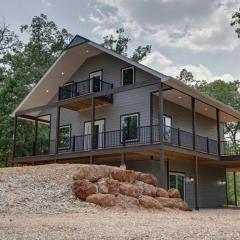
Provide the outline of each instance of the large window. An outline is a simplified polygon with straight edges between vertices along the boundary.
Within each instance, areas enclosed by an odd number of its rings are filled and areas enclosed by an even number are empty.
[[[71,143],[71,125],[64,125],[59,128],[59,133],[58,148],[61,150],[65,150],[70,149]]]
[[[62,91],[61,95],[62,93],[61,99],[67,99],[73,97],[73,86],[74,86],[73,82],[68,83],[64,84],[64,86],[62,87]]]
[[[139,138],[139,128],[138,130],[139,124],[139,113],[135,113],[133,114],[125,115],[121,116],[121,140],[122,142],[137,141]]]
[[[171,142],[172,137],[171,136],[171,131],[172,133],[171,129],[172,123],[172,118],[168,116],[164,115],[163,119],[164,121],[164,141],[169,142]]]
[[[130,66],[132,67],[123,68],[122,71],[122,84],[123,86],[126,85],[134,84],[135,79],[134,66]]]

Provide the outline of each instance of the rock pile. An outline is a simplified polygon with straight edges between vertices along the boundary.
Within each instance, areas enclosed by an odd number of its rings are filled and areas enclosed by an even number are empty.
[[[131,170],[124,170],[119,168],[102,165],[81,165],[73,176],[72,189],[76,197],[84,201],[106,207],[120,206],[124,208],[141,207],[152,209],[175,208],[183,210],[187,210],[188,208],[187,204],[182,200],[179,192],[175,189],[170,189],[167,191],[161,188],[157,187],[157,180],[155,176],[148,174]]]

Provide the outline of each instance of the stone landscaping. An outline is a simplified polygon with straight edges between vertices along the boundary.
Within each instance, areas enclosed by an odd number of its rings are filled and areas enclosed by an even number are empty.
[[[84,201],[104,207],[108,207],[119,206],[123,208],[144,207],[142,208],[154,209],[173,208],[183,210],[187,210],[188,208],[187,204],[182,200],[179,192],[175,189],[164,190],[164,189],[157,187],[157,180],[155,176],[148,174],[131,170],[126,170],[115,167],[113,167],[102,165],[81,165],[76,171],[73,177],[72,189],[76,197]]]

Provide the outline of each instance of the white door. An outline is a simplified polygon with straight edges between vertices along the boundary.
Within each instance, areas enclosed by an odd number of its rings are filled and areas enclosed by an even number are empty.
[[[93,93],[93,91],[95,92],[99,92],[101,90],[102,86],[101,87],[102,83],[101,81],[102,79],[102,71],[97,71],[89,74],[90,82],[90,88]]]
[[[171,172],[169,172],[169,188],[173,188],[177,189],[180,193],[183,200],[185,200],[185,174],[181,173]]]
[[[89,150],[91,149],[92,139],[93,136],[93,148],[96,149],[100,149],[104,147],[104,135],[105,121],[103,120],[96,120],[94,126],[94,132],[92,137],[91,129],[91,122],[85,122],[84,131],[84,148],[85,150]]]

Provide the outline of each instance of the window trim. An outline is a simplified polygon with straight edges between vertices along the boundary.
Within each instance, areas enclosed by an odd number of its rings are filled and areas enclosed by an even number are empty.
[[[101,73],[100,86],[100,91],[102,91],[102,87],[103,75],[103,69],[99,69],[91,72],[89,72],[89,80],[90,82],[92,78],[90,78],[90,75],[96,73],[100,72]],[[89,89],[90,87],[90,93],[93,92],[93,84],[90,83]]]
[[[136,116],[137,116],[137,138],[135,139],[125,140],[125,143],[132,142],[138,142],[140,138],[139,130],[140,126],[140,114],[139,112],[135,112],[135,113],[124,114],[120,115],[120,142],[122,145],[123,141],[123,133],[122,122],[123,118],[127,117]]]
[[[126,84],[129,85],[135,84],[135,66],[131,65],[132,66],[126,66],[128,67],[121,68],[121,86],[127,86],[123,84],[123,71],[129,69],[133,69],[133,82],[130,84]]]
[[[60,141],[59,143],[60,137],[60,129],[67,128],[69,128],[69,137],[70,141],[69,142],[69,146],[64,147],[60,147],[58,146],[58,150],[69,150],[71,147],[71,142],[72,128],[72,124],[67,124],[59,126],[59,133],[58,140],[58,144],[59,146]]]

